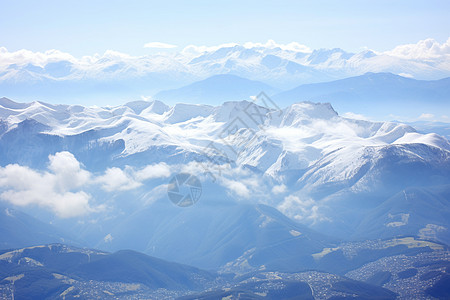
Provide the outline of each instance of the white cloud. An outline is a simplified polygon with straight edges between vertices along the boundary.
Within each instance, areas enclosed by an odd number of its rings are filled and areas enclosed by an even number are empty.
[[[56,175],[56,180],[55,185],[58,189],[62,191],[69,190],[80,187],[86,184],[90,179],[91,175],[88,171],[81,169],[81,165],[74,156],[70,152],[64,151],[49,156],[49,160],[50,162],[48,168],[50,170]]]
[[[153,97],[151,96],[146,96],[142,95],[140,96],[141,100],[146,101],[148,102],[153,101]]]
[[[192,174],[200,178],[206,179],[216,179],[222,177],[231,177],[236,178],[236,176],[242,177],[250,174],[250,171],[241,167],[232,168],[230,164],[226,164],[226,163],[218,165],[210,161],[205,161],[199,162],[195,161],[191,161],[186,164],[178,165],[177,167],[177,171],[180,172]],[[250,178],[249,180],[249,184],[252,184]]]
[[[116,167],[108,168],[105,172],[105,174],[97,178],[96,181],[101,184],[103,189],[110,192],[113,191],[124,191],[134,189],[142,185],[142,184],[134,179],[132,175],[125,171]]]
[[[273,186],[272,191],[273,194],[281,194],[285,192],[287,188],[286,185],[282,184],[281,185],[277,185]]]
[[[150,179],[165,178],[169,177],[171,173],[170,167],[166,163],[162,162],[161,163],[150,165],[148,165],[141,169],[137,170],[133,168],[126,166],[124,170],[116,167],[110,168],[107,169],[104,174],[96,178],[95,181],[101,184],[103,189],[109,192],[118,191],[125,191],[134,189],[142,186],[142,182]]]
[[[143,196],[142,196],[141,200],[142,198],[144,205],[150,205],[156,201],[157,200],[167,196],[168,184],[162,184],[158,186],[157,186]]]
[[[265,48],[270,49],[279,48],[286,51],[293,51],[298,52],[311,53],[312,51],[310,48],[304,45],[294,42],[289,43],[285,44],[279,44],[272,40],[269,40],[265,43],[261,43],[247,42],[242,45],[235,43],[226,43],[218,45],[212,46],[208,46],[188,45],[182,50],[182,54],[190,56],[194,55],[198,55],[207,52],[212,52],[216,51],[221,48],[240,46],[248,49],[255,48]]]
[[[371,119],[368,117],[364,116],[364,115],[351,112],[347,112],[341,115],[346,118],[360,120],[364,120],[368,121]]]
[[[422,113],[418,118],[418,119],[425,120],[430,120],[434,119],[435,116],[433,114],[429,113]]]
[[[385,52],[385,54],[402,58],[409,59],[427,59],[438,58],[446,55],[450,55],[450,37],[446,42],[442,43],[442,44],[433,39],[428,39],[422,40],[415,44],[409,44],[397,46],[393,50]]]
[[[189,45],[184,48],[181,53],[185,55],[191,56],[192,55],[197,55],[201,54],[205,52],[212,52],[217,50],[221,48],[229,47],[233,47],[238,45],[240,44],[234,43],[225,43],[220,45],[212,46],[205,46]]]
[[[292,195],[290,195],[285,197],[284,201],[278,206],[278,209],[283,212],[289,212],[293,210],[294,209],[299,209],[303,212],[306,212],[305,208],[311,207],[314,203],[314,201],[308,198],[309,199],[300,199],[299,197]]]
[[[250,196],[250,191],[246,185],[245,185],[241,182],[224,178],[222,178],[221,181],[222,185],[235,194],[240,197],[247,198]]]
[[[320,221],[326,220],[328,219],[319,213],[319,207],[316,202],[309,198],[305,199],[302,199],[297,196],[291,195],[285,197],[284,201],[277,206],[278,209],[286,215],[299,221],[305,222],[310,221],[313,223]]]
[[[413,78],[415,77],[411,74],[407,73],[399,73],[398,75],[404,77],[409,78]]]
[[[100,207],[92,208],[89,203],[90,196],[87,192],[76,190],[87,182],[90,178],[90,173],[82,169],[79,163],[71,153],[67,152],[61,152],[49,156],[50,163],[46,172],[38,172],[27,167],[14,164],[8,165],[0,169],[0,199],[7,201],[15,205],[24,206],[33,204],[50,209],[56,213],[59,217],[66,218],[78,216],[100,209]]]
[[[10,52],[4,47],[0,47],[0,66],[8,66],[12,64],[21,65],[25,65],[30,63],[38,66],[43,67],[47,64],[53,62],[63,61],[76,62],[76,59],[71,55],[54,49],[43,52],[34,52],[24,49],[12,52]]]
[[[162,178],[166,178],[170,176],[171,174],[170,168],[166,163],[162,162],[157,164],[147,166],[141,170],[135,172],[134,176],[136,180],[140,181],[144,181],[149,179]]]
[[[272,49],[277,48],[279,48],[283,50],[299,52],[310,53],[313,51],[308,47],[304,45],[300,44],[296,42],[292,42],[287,44],[281,44],[277,43],[273,40],[269,40],[265,43],[258,43],[248,42],[244,43],[244,47],[249,49],[252,48],[256,48],[260,47]]]
[[[43,189],[38,188],[36,189],[14,190],[8,190],[0,194],[0,198],[9,202],[15,205],[22,206],[33,204],[50,209],[56,213],[60,218],[67,218],[80,216],[96,210],[89,206],[90,195],[82,191],[78,192],[73,192],[57,193],[49,188],[48,189],[42,188]],[[42,182],[41,183],[46,184],[46,182]]]
[[[187,173],[192,174],[196,176],[200,176],[206,172],[210,170],[213,170],[213,166],[214,165],[201,162],[193,161],[189,161],[188,163],[180,165],[179,167],[180,167],[178,171],[183,173]]]
[[[144,45],[144,48],[152,48],[167,49],[174,48],[178,47],[176,45],[160,42],[149,42]]]
[[[0,199],[19,206],[36,205],[52,210],[60,217],[65,218],[79,216],[104,209],[103,205],[92,207],[89,203],[91,199],[90,194],[82,190],[93,184],[100,184],[101,188],[108,192],[125,191],[140,187],[145,180],[170,177],[171,172],[170,168],[165,162],[146,166],[138,170],[126,166],[123,170],[115,167],[109,168],[100,176],[95,176],[82,168],[80,162],[69,152],[64,151],[49,156],[49,162],[47,166],[47,170],[42,172],[34,170],[28,167],[12,164],[0,168]],[[152,194],[157,192],[157,196],[161,196],[162,185],[152,190]],[[146,201],[155,200],[147,197]]]

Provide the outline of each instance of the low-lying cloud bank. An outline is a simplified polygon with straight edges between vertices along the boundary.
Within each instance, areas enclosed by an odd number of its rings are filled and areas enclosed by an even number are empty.
[[[270,202],[273,197],[283,199],[288,189],[284,184],[274,185],[268,184],[261,178],[241,167],[233,167],[229,164],[205,166],[196,162],[170,166],[163,162],[152,164],[138,168],[129,166],[108,168],[102,172],[95,174],[85,169],[72,153],[65,151],[48,156],[49,161],[46,170],[34,170],[27,166],[12,164],[0,168],[0,200],[5,201],[17,206],[37,206],[51,211],[60,218],[70,218],[83,216],[90,213],[106,211],[106,204],[98,203],[92,195],[91,191],[100,191],[104,193],[120,193],[135,190],[144,186],[149,191],[141,190],[144,201],[142,205],[148,205],[167,196],[167,184],[158,181],[153,185],[145,185],[147,180],[166,179],[180,172],[186,172],[196,176],[203,182],[209,182],[216,185],[226,193],[229,198],[239,201],[248,201],[252,199],[263,202]],[[284,201],[280,208],[284,212],[298,207],[298,201]],[[303,214],[307,216],[311,209],[304,210],[302,205]]]
[[[145,180],[169,177],[171,173],[170,168],[164,163],[149,165],[141,169],[127,167],[123,170],[119,168],[109,168],[101,175],[96,175],[86,170],[70,152],[64,151],[49,156],[49,163],[46,171],[37,171],[25,166],[11,164],[0,168],[0,199],[18,206],[36,205],[51,210],[58,216],[62,218],[76,217],[105,209],[104,205],[92,205],[92,196],[84,190],[92,185],[97,184],[106,192],[124,191],[134,189],[142,185]]]

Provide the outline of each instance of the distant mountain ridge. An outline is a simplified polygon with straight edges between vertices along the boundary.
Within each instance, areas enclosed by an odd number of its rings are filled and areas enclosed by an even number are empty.
[[[448,46],[449,41],[442,43],[429,39],[408,46],[408,50],[397,48],[384,52],[365,50],[358,53],[351,53],[339,48],[331,49],[312,49],[299,45],[281,45],[272,41],[266,44],[231,44],[212,47],[199,47],[191,46],[178,53],[162,53],[144,56],[133,56],[109,50],[102,55],[95,55],[76,58],[69,54],[56,50],[40,53],[23,50],[11,52],[4,48],[0,57],[0,88],[4,96],[29,101],[35,100],[70,103],[77,102],[84,104],[93,103],[100,104],[113,103],[118,104],[127,99],[137,99],[143,96],[147,97],[163,90],[178,88],[215,75],[228,74],[263,82],[278,89],[286,90],[302,84],[323,82],[361,75],[370,72],[386,72],[424,80],[434,80],[450,76]]]
[[[423,113],[433,113],[437,116],[445,110],[450,111],[450,77],[438,80],[428,81],[411,79],[390,73],[365,73],[367,74],[329,82],[301,85],[293,89],[279,93],[272,97],[275,102],[285,105],[294,101],[313,101],[330,102],[339,112],[355,112],[379,118],[386,118],[389,114],[402,114],[405,116],[419,116]]]
[[[75,240],[67,234],[62,232],[56,228],[18,210],[6,207],[7,206],[0,206],[0,249],[17,248],[22,247],[39,245],[43,243],[54,243],[58,242],[63,243],[70,243],[76,245],[80,245],[80,242]]]
[[[124,250],[112,253],[86,248],[78,248],[62,244],[50,244],[0,251],[0,297],[5,298],[30,299],[92,299],[93,297],[103,299],[119,298],[174,299],[214,299],[226,297],[243,297],[250,299],[315,299],[313,295],[319,292],[329,297],[335,295],[354,297],[356,295],[367,298],[369,295],[378,299],[395,299],[398,294],[371,282],[358,281],[327,272],[309,271],[297,273],[269,272],[263,270],[246,274],[219,274],[202,270],[192,267],[162,260],[129,250]],[[431,261],[439,266],[445,266],[445,263]],[[406,286],[407,290],[412,288],[411,284]],[[433,276],[439,278],[439,274]]]
[[[408,116],[417,118],[423,114],[432,114],[439,118],[445,109],[450,110],[450,77],[442,79],[429,81],[423,80],[417,80],[389,73],[367,73],[362,75],[328,82],[301,85],[293,89],[279,92],[275,89],[260,82],[251,81],[232,75],[216,75],[204,80],[173,90],[162,91],[154,95],[153,99],[174,103],[178,102],[220,104],[226,101],[239,100],[248,100],[263,92],[280,106],[287,106],[293,103],[302,101],[325,102],[331,103],[335,109],[342,113],[351,112],[365,115],[379,119],[385,119],[392,115]]]
[[[129,250],[124,250],[113,253],[109,253],[92,249],[78,248],[61,244],[51,244],[4,251],[0,255],[0,275],[2,279],[0,286],[8,285],[8,279],[2,278],[16,278],[14,282],[16,297],[20,299],[30,298],[39,299],[57,298],[64,296],[71,299],[78,298],[84,299],[91,297],[97,292],[101,298],[113,295],[114,288],[120,290],[125,295],[136,291],[151,292],[158,289],[173,290],[201,290],[216,278],[215,274],[192,267],[162,260]],[[1,295],[6,297],[7,289],[2,289]],[[93,284],[78,285],[84,282],[96,282]],[[112,292],[97,289],[102,286]],[[80,293],[81,288],[86,294]]]
[[[215,75],[204,80],[190,84],[190,85],[173,90],[162,91],[154,95],[153,98],[164,102],[176,103],[180,102],[185,103],[197,103],[220,104],[226,101],[233,101],[248,100],[252,96],[256,96],[263,91],[269,95],[275,94],[278,90],[268,85],[261,82],[250,80],[234,75],[224,75]]]

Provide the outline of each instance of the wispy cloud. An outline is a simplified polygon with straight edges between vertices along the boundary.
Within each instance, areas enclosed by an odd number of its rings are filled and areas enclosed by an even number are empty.
[[[183,49],[181,53],[188,56],[193,55],[198,55],[205,52],[212,52],[217,50],[221,48],[225,48],[232,47],[240,45],[236,43],[226,43],[222,44],[213,46],[197,45],[189,45],[184,48]]]
[[[284,50],[299,52],[307,53],[311,53],[312,51],[308,46],[300,44],[296,42],[286,43],[288,44],[277,43],[273,40],[269,40],[265,43],[259,43],[247,42],[242,45],[246,48],[253,48],[260,47],[272,49],[277,48]]]
[[[168,49],[174,48],[178,47],[176,45],[160,42],[149,42],[144,45],[144,48],[151,48]]]
[[[277,207],[279,210],[288,216],[293,218],[299,221],[306,222],[310,222],[314,223],[320,221],[329,220],[319,212],[320,209],[317,203],[310,198],[302,199],[299,196],[290,195],[285,197],[283,202],[280,203]]]
[[[290,51],[307,53],[311,53],[312,51],[310,48],[304,45],[294,42],[289,43],[285,44],[277,43],[273,40],[269,40],[265,43],[247,42],[243,44],[233,43],[226,43],[217,45],[209,46],[201,45],[203,46],[195,45],[189,45],[185,47],[182,51],[183,54],[188,55],[197,55],[201,53],[208,52],[212,52],[217,50],[221,48],[226,48],[238,46],[241,46],[247,49],[258,48],[263,48],[272,49],[279,48],[286,51]]]
[[[285,193],[287,189],[286,185],[282,184],[278,185],[273,186],[272,191],[273,194],[280,194]]]
[[[250,191],[246,185],[239,181],[231,180],[226,178],[222,178],[221,182],[223,186],[236,195],[240,197],[247,198],[250,196]]]
[[[369,121],[372,120],[368,117],[361,114],[359,114],[351,112],[344,112],[346,113],[342,114],[343,117],[351,119],[364,120]]]
[[[431,120],[435,118],[435,116],[433,114],[429,113],[422,113],[418,118],[418,119],[425,120]]]

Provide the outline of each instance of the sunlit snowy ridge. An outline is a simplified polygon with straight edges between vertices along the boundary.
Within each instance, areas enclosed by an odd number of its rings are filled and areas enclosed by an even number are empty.
[[[116,251],[126,248],[164,259],[203,268],[242,273],[260,270],[295,272],[302,270],[344,270],[361,259],[361,265],[374,257],[381,259],[386,252],[395,255],[431,251],[440,257],[446,253],[443,244],[450,243],[448,199],[450,192],[450,146],[448,140],[434,133],[424,134],[405,124],[390,122],[374,122],[341,117],[329,103],[300,102],[281,109],[267,98],[257,97],[252,101],[226,102],[218,106],[186,104],[167,105],[158,101],[138,101],[112,107],[86,107],[78,105],[54,105],[41,102],[17,103],[5,98],[0,98],[0,204],[4,206],[1,216],[14,238],[2,242],[9,247],[35,242],[82,240],[85,245],[107,251]],[[201,198],[191,207],[178,207],[168,197],[169,181],[180,172],[196,176],[201,182]],[[35,222],[36,231],[15,233],[21,222]],[[69,237],[58,233],[55,228],[69,232]]]
[[[343,148],[357,149],[368,147],[381,147],[395,145],[422,144],[445,151],[450,151],[449,141],[436,134],[419,134],[414,128],[400,123],[386,122],[374,122],[345,118],[338,115],[329,104],[305,102],[297,103],[283,109],[265,107],[248,101],[234,102],[227,102],[220,106],[185,104],[177,104],[171,107],[159,101],[138,101],[115,107],[86,107],[75,105],[54,105],[38,102],[22,104],[12,102],[3,97],[0,108],[0,116],[4,123],[6,132],[13,130],[22,122],[28,119],[32,119],[46,126],[39,132],[59,136],[74,136],[93,130],[98,131],[99,141],[112,142],[123,141],[124,149],[117,157],[124,157],[146,151],[151,148],[173,146],[186,153],[194,153],[202,155],[210,142],[237,165],[249,165],[273,175],[281,169],[275,163],[287,155],[294,155],[297,160],[289,165],[283,164],[284,169],[306,169],[323,157]],[[246,149],[239,145],[249,145],[243,139],[229,138],[230,135],[248,136],[249,141],[254,148]],[[256,141],[251,140],[254,136]]]
[[[450,54],[449,41],[440,43],[432,39],[426,39],[415,44],[401,45],[389,51],[382,52],[367,49],[357,53],[351,53],[339,48],[329,49],[312,49],[298,43],[280,44],[270,41],[266,43],[225,44],[216,46],[189,46],[178,52],[172,51],[136,56],[109,50],[104,53],[78,58],[58,50],[51,50],[44,52],[35,52],[27,50],[10,51],[0,46],[0,86],[5,94],[0,96],[18,97],[18,99],[35,99],[57,103],[59,99],[64,99],[64,103],[75,103],[88,100],[109,104],[112,98],[115,104],[131,97],[152,96],[161,91],[175,88],[219,74],[228,74],[263,82],[279,90],[290,89],[301,84],[329,81],[360,75],[370,72],[387,72],[405,77],[423,80],[435,80],[450,76]]]
[[[2,156],[2,199],[24,206],[35,203],[51,209],[61,216],[67,217],[89,213],[94,214],[113,209],[116,204],[99,202],[97,186],[105,193],[136,191],[145,206],[166,197],[165,188],[169,175],[179,172],[188,172],[200,177],[206,186],[213,184],[223,190],[223,198],[266,203],[274,206],[295,219],[314,225],[329,224],[344,216],[335,216],[336,210],[332,208],[341,201],[358,201],[372,209],[396,193],[413,186],[431,186],[449,183],[450,147],[448,140],[434,133],[422,134],[408,125],[390,122],[373,122],[340,117],[329,104],[300,102],[281,109],[247,101],[227,102],[219,106],[184,104],[168,106],[158,101],[137,101],[114,107],[86,107],[75,105],[53,105],[39,102],[27,103],[15,103],[3,97],[0,105]],[[11,163],[38,169],[47,169],[58,181],[65,176],[79,178],[78,185],[68,186],[63,190],[54,184],[52,193],[71,203],[72,207],[56,202],[38,199],[23,203],[18,200],[23,192],[34,195],[40,192],[33,187],[18,187],[11,184]],[[58,160],[72,164],[73,173],[60,175],[55,164]],[[44,182],[47,175],[35,175]],[[386,225],[397,220],[386,220]]]

